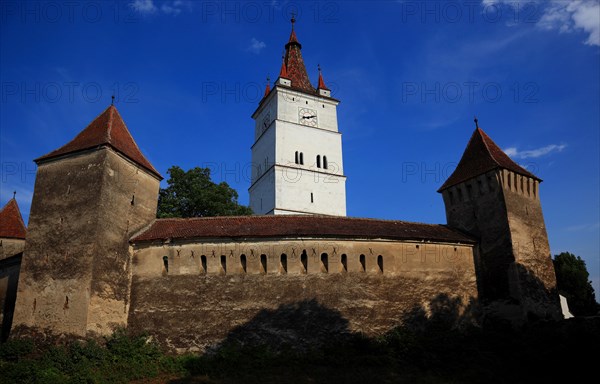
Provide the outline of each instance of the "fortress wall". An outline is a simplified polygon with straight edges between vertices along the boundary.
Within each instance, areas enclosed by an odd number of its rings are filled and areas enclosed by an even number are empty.
[[[417,311],[427,313],[432,307],[453,303],[460,314],[477,296],[473,248],[469,245],[422,243],[381,240],[317,239],[284,240],[277,239],[238,242],[228,241],[157,243],[134,244],[133,277],[128,327],[135,331],[148,331],[164,345],[175,351],[205,350],[234,335],[244,338],[286,340],[295,344],[307,338],[298,335],[298,329],[279,329],[302,318],[301,328],[312,335],[351,332],[362,332],[368,335],[381,335]],[[283,264],[281,254],[287,255]],[[360,258],[364,254],[364,268]],[[244,265],[242,254],[247,258]]]
[[[5,238],[0,238],[0,261],[18,254],[19,253],[23,252],[25,245],[25,240],[21,239]]]

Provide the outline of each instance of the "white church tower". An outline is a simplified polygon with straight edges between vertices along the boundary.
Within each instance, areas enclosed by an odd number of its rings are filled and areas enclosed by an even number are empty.
[[[301,54],[301,45],[298,41],[294,29],[295,20],[292,16],[292,29],[289,41],[285,46],[285,54],[279,76],[273,88],[268,83],[264,96],[252,117],[255,121],[255,140],[252,146],[252,179],[250,189],[250,206],[256,214],[316,214],[340,216],[346,216],[345,178],[343,168],[341,134],[338,130],[337,115],[337,106],[339,101],[331,97],[330,90],[326,87],[319,67],[318,86],[315,90],[310,81]]]

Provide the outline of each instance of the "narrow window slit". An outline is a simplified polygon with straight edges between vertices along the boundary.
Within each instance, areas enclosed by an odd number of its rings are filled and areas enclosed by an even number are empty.
[[[261,272],[262,274],[266,274],[267,272],[267,258],[265,254],[261,254],[260,258],[261,268]]]

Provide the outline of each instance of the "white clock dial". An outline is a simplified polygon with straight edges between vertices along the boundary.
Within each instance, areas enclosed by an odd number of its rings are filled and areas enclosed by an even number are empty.
[[[318,122],[317,119],[317,113],[315,110],[307,108],[299,108],[299,123],[305,125],[309,126],[316,127]]]

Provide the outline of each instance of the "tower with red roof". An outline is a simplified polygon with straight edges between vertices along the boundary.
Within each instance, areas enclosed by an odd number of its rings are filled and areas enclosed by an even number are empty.
[[[0,211],[0,342],[4,342],[7,338],[10,332],[15,305],[16,297],[22,254],[24,249],[27,230],[14,195]]]
[[[320,214],[338,216],[346,216],[345,176],[343,169],[341,134],[338,130],[337,113],[338,100],[331,97],[331,92],[325,84],[320,67],[317,88],[313,87],[308,75],[301,52],[302,46],[298,40],[294,26],[296,19],[292,17],[292,31],[286,45],[279,75],[273,87],[268,83],[264,96],[252,117],[255,121],[255,139],[252,149],[252,178],[249,190],[251,207],[255,214]]]
[[[539,187],[542,180],[510,159],[479,126],[475,118],[476,127],[457,167],[439,190],[444,200],[448,225],[461,230],[479,239],[478,254],[476,261],[480,298],[492,314],[518,321],[527,317],[558,318],[559,312],[558,294],[556,290],[556,279],[551,257],[549,244],[540,202]]]
[[[52,329],[57,334],[63,333],[81,335],[110,333],[115,325],[126,325],[129,301],[130,267],[129,239],[134,233],[152,222],[156,217],[157,199],[161,176],[139,149],[115,106],[111,105],[98,116],[72,140],[63,146],[35,160],[38,164],[26,243],[21,268],[13,330],[17,335],[27,333],[27,329]]]

